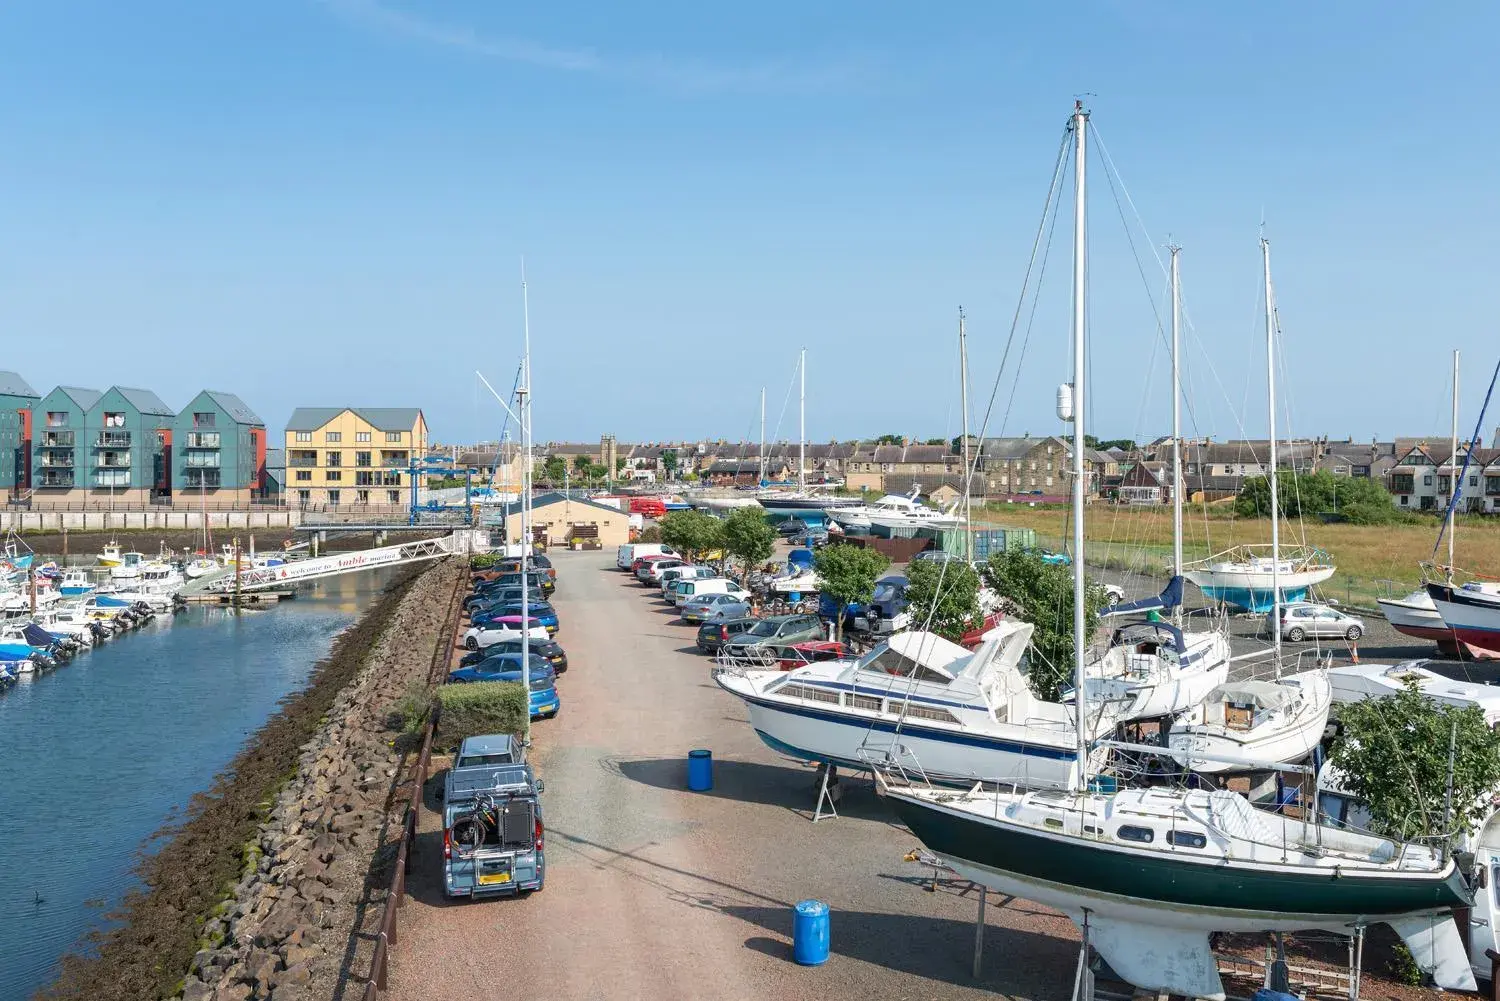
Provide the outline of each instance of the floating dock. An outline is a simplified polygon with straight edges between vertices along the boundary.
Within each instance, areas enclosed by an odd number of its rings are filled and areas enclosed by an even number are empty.
[[[239,594],[238,605],[274,604],[282,600],[289,600],[296,597],[295,589],[267,590],[244,591]],[[236,595],[232,592],[205,592],[183,593],[179,596],[189,604],[231,605],[236,603]]]

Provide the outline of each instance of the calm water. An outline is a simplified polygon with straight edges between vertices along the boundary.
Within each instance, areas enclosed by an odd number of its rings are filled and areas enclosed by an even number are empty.
[[[217,607],[199,606],[116,637],[58,670],[0,694],[0,976],[0,1001],[20,1001],[54,978],[57,962],[120,898],[145,839],[213,780],[286,694],[303,686],[315,661],[326,654],[336,633],[356,619],[388,578],[375,572],[332,578],[271,609],[236,615]]]

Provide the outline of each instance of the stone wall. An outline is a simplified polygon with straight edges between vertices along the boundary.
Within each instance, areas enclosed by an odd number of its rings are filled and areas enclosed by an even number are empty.
[[[400,838],[401,806],[392,795],[403,760],[393,745],[396,734],[389,724],[390,714],[410,683],[426,680],[437,644],[452,644],[451,636],[440,635],[455,586],[468,575],[463,560],[447,560],[417,582],[392,615],[355,682],[341,691],[318,734],[304,746],[296,776],[282,789],[259,831],[259,842],[247,852],[245,870],[231,897],[204,928],[205,948],[198,952],[181,996],[187,1001],[298,1001],[333,998],[343,980],[363,974],[350,968],[360,951],[353,931],[380,902],[368,897],[386,882],[381,868],[390,864],[380,846]],[[342,988],[344,998],[361,998],[363,987],[351,981]]]

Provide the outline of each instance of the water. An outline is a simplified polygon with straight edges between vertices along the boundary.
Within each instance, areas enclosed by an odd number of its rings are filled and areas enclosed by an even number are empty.
[[[354,621],[390,576],[377,572],[340,576],[303,589],[296,601],[238,615],[217,606],[196,606],[83,653],[59,670],[19,684],[0,699],[0,1001],[19,1001],[54,979],[59,958],[96,926],[131,884],[131,872],[146,839],[198,792],[205,790],[285,695],[301,687],[340,629]]]

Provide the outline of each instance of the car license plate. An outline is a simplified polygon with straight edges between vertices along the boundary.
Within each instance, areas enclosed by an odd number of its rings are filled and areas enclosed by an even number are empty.
[[[478,881],[480,886],[505,884],[511,881],[511,874],[508,872],[499,872],[495,873],[480,874]]]

